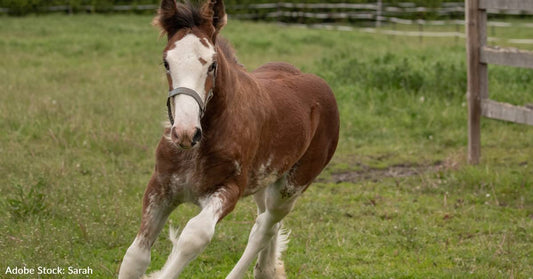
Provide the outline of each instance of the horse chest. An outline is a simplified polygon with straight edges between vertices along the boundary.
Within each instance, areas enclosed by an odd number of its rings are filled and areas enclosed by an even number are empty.
[[[220,161],[214,157],[207,159],[198,157],[193,159],[180,161],[170,173],[168,182],[172,191],[177,199],[186,202],[191,202],[196,203],[201,198],[215,191],[218,185],[223,185],[227,179],[240,175],[240,165],[232,163],[228,160]]]
[[[195,188],[200,184],[200,180],[194,169],[190,168],[186,169],[181,169],[172,173],[169,180],[169,187],[175,199],[181,202],[194,202]]]

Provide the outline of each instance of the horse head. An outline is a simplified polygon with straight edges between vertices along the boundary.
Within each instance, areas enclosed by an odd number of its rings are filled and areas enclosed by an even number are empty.
[[[167,103],[169,118],[171,123],[170,138],[176,145],[184,149],[188,149],[197,145],[202,137],[201,119],[212,96],[216,86],[217,63],[216,38],[221,29],[225,26],[227,19],[223,1],[210,0],[201,6],[197,7],[178,3],[174,0],[163,0],[153,23],[161,28],[162,34],[166,34],[168,42],[163,52],[163,63],[167,76],[169,87],[169,94]]]

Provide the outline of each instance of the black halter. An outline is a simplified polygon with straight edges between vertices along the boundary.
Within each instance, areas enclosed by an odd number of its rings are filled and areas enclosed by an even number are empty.
[[[200,109],[200,118],[202,118],[204,114],[206,109],[206,105],[212,97],[215,86],[217,71],[218,68],[216,62],[214,62],[213,77],[212,87],[208,93],[205,103],[202,100],[199,93],[192,89],[184,87],[179,87],[174,89],[170,91],[167,99],[167,103],[168,115],[171,125],[175,124],[174,123],[174,119],[172,115],[171,106],[171,98],[180,95],[186,95],[192,97],[197,103]]]

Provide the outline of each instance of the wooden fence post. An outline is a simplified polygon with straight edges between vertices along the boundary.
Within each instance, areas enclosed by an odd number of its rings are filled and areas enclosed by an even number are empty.
[[[467,63],[468,87],[467,91],[468,107],[468,161],[472,164],[478,164],[480,160],[481,152],[481,97],[487,98],[487,65],[481,63],[480,56],[480,48],[485,44],[486,38],[486,15],[485,11],[480,11],[479,0],[466,0],[465,10],[466,22],[466,33]]]

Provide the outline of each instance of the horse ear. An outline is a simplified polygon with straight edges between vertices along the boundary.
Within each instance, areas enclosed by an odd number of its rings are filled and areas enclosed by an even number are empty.
[[[203,5],[202,9],[202,13],[212,27],[214,27],[215,31],[213,34],[212,38],[215,43],[216,39],[216,36],[227,23],[227,17],[223,0],[208,0],[208,2]]]
[[[153,26],[157,26],[161,29],[162,35],[166,33],[170,37],[177,31],[177,27],[176,23],[178,10],[177,4],[175,0],[162,0],[156,16],[154,18],[152,22]]]

